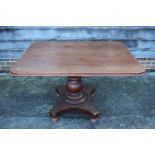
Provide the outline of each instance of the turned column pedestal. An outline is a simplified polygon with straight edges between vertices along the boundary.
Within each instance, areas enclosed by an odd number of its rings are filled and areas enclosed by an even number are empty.
[[[92,94],[94,93],[95,89],[93,86],[86,87],[83,87],[83,85],[81,77],[69,77],[68,76],[67,81],[65,86],[58,86],[56,87],[56,91],[60,97],[58,102],[55,107],[51,110],[49,114],[52,116],[52,120],[55,121],[57,120],[60,115],[67,112],[71,112],[75,111],[78,112],[82,112],[86,114],[91,117],[92,122],[94,122],[96,121],[98,116],[99,116],[99,112],[92,106],[89,100]]]

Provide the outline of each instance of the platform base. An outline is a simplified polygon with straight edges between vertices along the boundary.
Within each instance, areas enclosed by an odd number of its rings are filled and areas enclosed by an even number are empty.
[[[95,89],[93,86],[89,86],[88,88],[84,88],[83,91],[85,98],[82,103],[80,99],[78,103],[78,100],[72,104],[65,99],[66,87],[64,86],[57,86],[56,89],[56,91],[60,97],[60,98],[57,104],[56,105],[49,113],[52,118],[53,122],[55,122],[57,121],[59,116],[64,113],[69,112],[81,112],[86,114],[91,118],[91,122],[96,122],[99,115],[99,113],[91,104],[89,100],[92,94],[94,93]]]

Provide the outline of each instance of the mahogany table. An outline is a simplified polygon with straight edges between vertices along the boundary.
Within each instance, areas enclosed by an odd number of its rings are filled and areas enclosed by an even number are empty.
[[[30,48],[24,54],[19,61],[17,61],[10,71],[10,74],[14,76],[63,76],[68,77],[67,81],[65,86],[57,86],[55,91],[59,94],[60,98],[58,103],[49,113],[52,117],[55,122],[59,115],[65,112],[74,111],[84,112],[90,116],[92,121],[96,121],[97,117],[99,116],[99,112],[93,107],[89,100],[95,89],[93,86],[85,87],[83,85],[81,77],[86,76],[135,76],[142,75],[145,71],[144,67],[132,56],[128,50],[122,43],[114,41],[46,41],[42,42],[33,43]]]

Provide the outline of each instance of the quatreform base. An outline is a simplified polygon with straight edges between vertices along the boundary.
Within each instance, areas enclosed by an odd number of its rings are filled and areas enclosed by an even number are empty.
[[[93,86],[89,86],[85,88],[82,83],[81,77],[68,77],[67,81],[66,86],[58,86],[56,87],[56,91],[59,96],[59,100],[57,104],[55,106],[49,113],[52,118],[53,122],[57,121],[59,116],[64,113],[69,112],[81,112],[86,114],[91,117],[91,121],[94,122],[96,122],[99,115],[99,113],[91,104],[89,100],[93,93],[94,93],[95,89]]]

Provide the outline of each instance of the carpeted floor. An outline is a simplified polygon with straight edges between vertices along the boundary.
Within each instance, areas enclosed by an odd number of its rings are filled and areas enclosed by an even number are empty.
[[[54,123],[51,120],[48,114],[49,111],[56,102],[57,100],[56,94],[54,89],[56,85],[65,83],[65,78],[36,77],[18,77],[14,78],[6,74],[0,74],[0,128],[65,128],[77,129],[82,128],[82,129],[87,128],[97,129],[100,128],[155,128],[155,73],[148,73],[141,77],[97,77],[85,78],[83,79],[86,85],[90,83],[96,85],[96,90],[95,94],[91,99],[94,105],[101,113],[99,120],[95,124],[91,123],[89,118],[85,114],[69,113],[61,116],[58,122]]]

